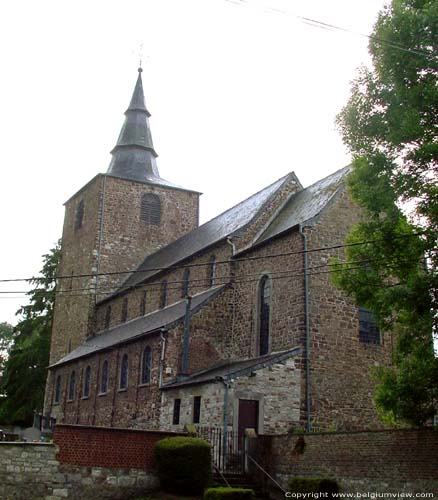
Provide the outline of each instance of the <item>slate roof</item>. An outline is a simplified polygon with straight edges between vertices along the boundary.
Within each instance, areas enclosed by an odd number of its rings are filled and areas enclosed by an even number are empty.
[[[313,220],[319,216],[322,212],[340,191],[344,184],[345,178],[351,170],[351,166],[347,166],[306,188],[292,195],[269,225],[257,239],[255,245],[264,242],[300,224],[311,224]]]
[[[162,309],[150,313],[146,315],[108,329],[95,336],[90,338],[83,344],[52,365],[51,368],[92,354],[96,352],[115,347],[149,333],[169,329],[185,317],[186,307],[186,299],[181,300]],[[226,288],[226,285],[212,287],[208,290],[193,296],[191,303],[191,314],[195,314],[201,307],[214,298]]]
[[[235,234],[260,214],[269,201],[282,186],[292,178],[298,182],[294,173],[290,173],[232,208],[183,236],[149,256],[140,264],[135,273],[131,274],[119,289],[124,290],[141,282],[158,273],[162,269],[172,266],[209,246]],[[115,293],[101,300],[102,303],[120,292]]]
[[[249,359],[238,359],[226,361],[193,374],[182,380],[175,379],[175,380],[162,386],[162,390],[167,390],[192,385],[204,384],[217,381],[218,379],[229,380],[233,378],[237,378],[243,376],[248,376],[253,372],[263,368],[268,367],[281,362],[291,357],[298,355],[301,351],[301,347],[294,347],[294,348]]]

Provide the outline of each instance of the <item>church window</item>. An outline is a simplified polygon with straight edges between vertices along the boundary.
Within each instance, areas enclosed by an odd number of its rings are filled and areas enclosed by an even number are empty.
[[[161,205],[160,198],[156,195],[151,193],[143,194],[141,201],[140,218],[143,223],[150,225],[159,225],[161,220]]]
[[[181,295],[183,298],[188,296],[189,291],[190,273],[190,268],[186,267],[184,271],[183,278],[182,282]]]
[[[85,370],[84,377],[83,394],[83,398],[88,398],[90,394],[91,373],[91,367],[87,366]]]
[[[109,361],[105,360],[102,366],[101,372],[100,389],[100,393],[103,394],[107,393],[108,389],[108,375],[109,377],[108,370],[108,362]]]
[[[80,200],[77,206],[76,207],[75,217],[74,226],[75,231],[79,230],[83,225],[84,211],[84,199]]]
[[[267,354],[269,351],[270,323],[271,295],[271,279],[265,274],[261,279],[259,285],[259,296],[258,300],[259,304],[258,312],[259,310],[258,327],[259,331],[258,342],[258,354],[261,355]]]
[[[210,287],[214,286],[215,282],[216,274],[216,258],[214,255],[210,258],[209,262],[208,269],[208,277],[209,285]]]
[[[142,359],[141,383],[142,384],[146,384],[150,383],[151,375],[151,365],[152,361],[151,354],[151,348],[148,346],[146,346],[143,352]]]
[[[173,414],[173,419],[172,421],[173,425],[178,425],[180,422],[180,414],[181,400],[180,398],[176,398],[174,401]]]
[[[68,400],[74,400],[75,396],[76,376],[75,371],[73,370],[70,375],[69,384]]]
[[[193,400],[193,423],[200,423],[200,419],[201,401],[201,396],[195,396]]]
[[[127,389],[128,385],[128,355],[124,354],[122,358],[120,370],[120,374],[119,389],[123,390]]]
[[[105,317],[105,329],[109,329],[111,320],[111,305],[109,305],[106,310]]]
[[[140,303],[140,315],[143,316],[145,315],[146,311],[147,292],[145,291],[143,291],[142,297]]]
[[[61,375],[58,375],[56,379],[55,385],[54,398],[54,403],[57,404],[58,404],[60,400],[61,382]]]
[[[163,280],[161,283],[160,297],[160,301],[159,308],[163,308],[166,306],[167,296],[167,280]]]
[[[359,307],[359,339],[361,343],[379,344],[381,343],[380,332],[376,324],[375,319],[371,311],[363,307]]]
[[[128,297],[125,297],[123,300],[122,304],[121,317],[121,322],[123,323],[127,321],[128,313]]]

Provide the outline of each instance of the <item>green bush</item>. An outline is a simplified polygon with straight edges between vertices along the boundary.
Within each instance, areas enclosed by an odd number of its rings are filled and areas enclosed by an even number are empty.
[[[254,491],[251,489],[238,488],[224,487],[218,487],[206,489],[203,496],[203,500],[254,500]]]
[[[329,494],[327,498],[331,498],[333,493],[339,493],[339,486],[336,480],[326,478],[310,477],[295,477],[290,480],[288,485],[290,492],[299,493],[325,493]]]
[[[210,446],[207,442],[197,438],[180,436],[182,437],[178,437],[166,438],[157,442],[155,446],[155,451],[156,465],[162,488],[167,491],[180,494],[199,494],[210,484],[212,475],[211,468],[211,459]]]

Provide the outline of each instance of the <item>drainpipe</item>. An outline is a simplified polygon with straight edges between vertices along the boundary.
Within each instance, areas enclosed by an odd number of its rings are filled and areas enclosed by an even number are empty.
[[[304,254],[303,252],[304,274],[305,302],[305,329],[306,351],[305,363],[306,381],[305,391],[306,397],[306,431],[310,432],[311,428],[310,417],[311,412],[310,397],[310,334],[309,311],[309,289],[308,266],[308,247],[307,236],[303,230],[303,226],[299,225],[299,231],[303,238],[303,246]]]
[[[191,300],[192,300],[191,296],[187,296],[186,303],[186,308],[184,328],[183,346],[181,371],[180,375],[184,376],[188,374],[188,354],[189,350],[190,328],[190,316]]]
[[[159,382],[159,388],[163,387],[162,386],[163,376],[163,370],[165,353],[166,341],[163,330],[161,330],[160,333],[160,337],[162,344],[161,354],[160,363]]]
[[[228,421],[229,395],[229,390],[231,382],[227,380],[222,376],[219,376],[215,379],[220,382],[224,385],[225,389],[224,393],[223,412],[223,429],[222,438],[223,460],[223,465],[225,466],[227,458],[227,443]]]

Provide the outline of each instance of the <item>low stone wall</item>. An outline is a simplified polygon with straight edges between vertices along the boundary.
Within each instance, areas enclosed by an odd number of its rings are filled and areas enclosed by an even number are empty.
[[[272,436],[258,436],[256,454],[259,460],[277,479],[287,489],[288,479],[294,476],[319,476],[335,478],[340,484],[343,492],[356,493],[381,492],[408,493],[420,494],[431,493],[438,497],[438,432],[430,429],[420,430],[392,430],[334,433]]]

